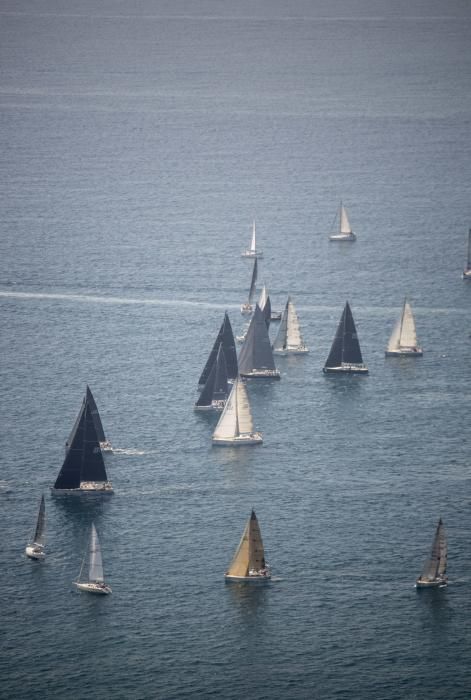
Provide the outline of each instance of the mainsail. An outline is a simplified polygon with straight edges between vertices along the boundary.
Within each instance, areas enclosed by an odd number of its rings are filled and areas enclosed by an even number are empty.
[[[254,298],[256,290],[256,285],[258,273],[258,263],[257,258],[255,258],[253,268],[251,282],[249,290],[247,305],[252,305]]]
[[[351,234],[352,232],[351,226],[348,217],[347,212],[345,208],[341,202],[340,207],[340,234]]]
[[[264,315],[257,303],[250,323],[245,340],[240,352],[239,359],[239,371],[241,375],[252,375],[253,372],[269,370],[279,375],[276,369],[266,323]]]
[[[222,344],[220,342],[215,364],[213,363],[210,373],[201,393],[195,405],[198,408],[211,408],[213,401],[225,401],[227,397],[228,393],[227,368]]]
[[[227,369],[227,374],[229,381],[237,378],[238,372],[237,353],[232,329],[227,312],[225,312],[224,319],[221,325],[220,329],[198,383],[200,387],[205,385],[212,367],[216,360],[219,347],[222,343]]]
[[[293,303],[290,296],[288,298],[282,316],[278,332],[273,345],[274,351],[278,352],[302,350],[306,352],[307,350],[300,332],[299,320]]]
[[[45,534],[45,500],[43,494],[41,498],[36,527],[33,540],[33,544],[41,546],[44,546],[46,541]]]
[[[358,364],[362,364],[363,360],[352,314],[348,301],[347,301],[343,311],[329,355],[325,364],[326,368],[339,366],[343,363]]]
[[[252,254],[256,254],[256,228],[255,221],[253,221],[252,232],[252,236],[250,249],[252,253]]]
[[[103,456],[101,450],[93,416],[88,401],[84,401],[74,426],[74,430],[69,439],[68,449],[60,472],[54,485],[54,489],[67,490],[80,488],[81,481],[92,482],[106,482],[107,478]]]
[[[247,577],[250,571],[255,571],[257,572],[266,567],[263,544],[259,525],[254,511],[252,511],[241,538],[240,542],[226,575],[240,577]]]
[[[401,315],[394,328],[388,344],[387,352],[397,352],[401,350],[401,348],[408,348],[415,349],[417,346],[416,326],[411,307],[408,301],[405,299]]]
[[[444,527],[440,517],[437,527],[434,538],[430,557],[426,560],[420,579],[424,580],[433,581],[445,576],[447,564],[447,542]]]
[[[93,523],[92,524],[89,548],[89,569],[88,580],[91,582],[104,582],[104,575],[102,561],[101,549],[96,529]]]
[[[219,440],[230,440],[245,435],[251,435],[253,432],[253,421],[248,398],[246,387],[241,379],[236,379],[232,388],[214,432],[213,437]]]

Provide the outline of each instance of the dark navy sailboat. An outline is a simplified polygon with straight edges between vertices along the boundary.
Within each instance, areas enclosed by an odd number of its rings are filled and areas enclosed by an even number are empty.
[[[368,373],[368,368],[364,363],[351,310],[348,301],[347,301],[342,314],[332,346],[330,352],[323,369],[324,373],[357,373],[364,374]]]
[[[273,353],[265,317],[257,303],[250,323],[245,340],[240,352],[239,359],[239,372],[240,376],[248,378],[267,378],[280,379],[280,373],[276,368],[274,361]]]
[[[219,347],[222,343],[226,365],[228,381],[233,381],[238,375],[238,364],[234,336],[227,312],[225,312],[224,319],[205,366],[199,379],[198,386],[201,389],[205,385],[212,367],[216,361]]]
[[[195,405],[195,410],[222,410],[226,402],[229,392],[229,388],[227,374],[227,368],[222,343],[220,343],[217,355],[216,361],[213,365],[207,380]]]
[[[88,386],[87,394],[75,422],[73,430],[66,444],[66,455],[60,472],[52,489],[56,493],[113,493],[112,486],[107,477],[103,455],[100,445],[99,436],[96,425],[96,416],[94,412],[93,405],[88,399]]]

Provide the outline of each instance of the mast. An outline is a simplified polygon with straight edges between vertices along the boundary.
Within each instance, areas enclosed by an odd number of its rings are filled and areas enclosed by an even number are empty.
[[[45,546],[45,502],[44,495],[42,495],[41,498],[37,521],[36,528],[33,540],[33,544],[41,546]]]

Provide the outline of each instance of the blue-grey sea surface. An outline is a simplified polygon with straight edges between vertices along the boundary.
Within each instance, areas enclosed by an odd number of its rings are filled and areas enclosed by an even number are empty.
[[[461,280],[471,215],[471,5],[463,0],[284,0],[80,0],[3,0],[0,9],[0,269],[1,473],[0,697],[7,700],[245,698],[340,700],[465,700],[471,696],[471,477],[470,438],[471,284]],[[198,378],[227,309],[236,334],[244,328],[239,306],[247,297],[252,264],[240,256],[249,243],[253,219],[262,251],[258,287],[266,283],[275,311],[292,295],[310,355],[277,359],[282,381],[249,384],[250,403],[265,444],[255,448],[212,448],[211,436],[217,417],[194,412]],[[116,493],[108,498],[53,498],[50,492],[88,382],[116,453],[105,458]],[[253,506],[257,514],[274,579],[267,587],[225,586],[223,576]],[[346,299],[351,305],[369,377],[328,377],[321,373]],[[99,533],[111,596],[96,598],[73,590],[92,520]],[[449,588],[418,593],[414,587],[441,516],[449,538]],[[414,308],[423,359],[385,359],[384,350],[406,294]],[[23,551],[35,520],[41,493],[46,493],[47,559],[40,564],[26,559]],[[327,238],[341,199],[358,237],[354,244],[333,244]]]

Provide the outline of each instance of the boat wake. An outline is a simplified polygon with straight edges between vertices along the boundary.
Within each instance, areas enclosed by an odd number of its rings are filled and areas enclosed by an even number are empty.
[[[154,454],[158,451],[147,451],[141,450],[134,448],[119,448],[113,447],[113,454],[117,454],[133,456],[140,456],[148,454]]]

